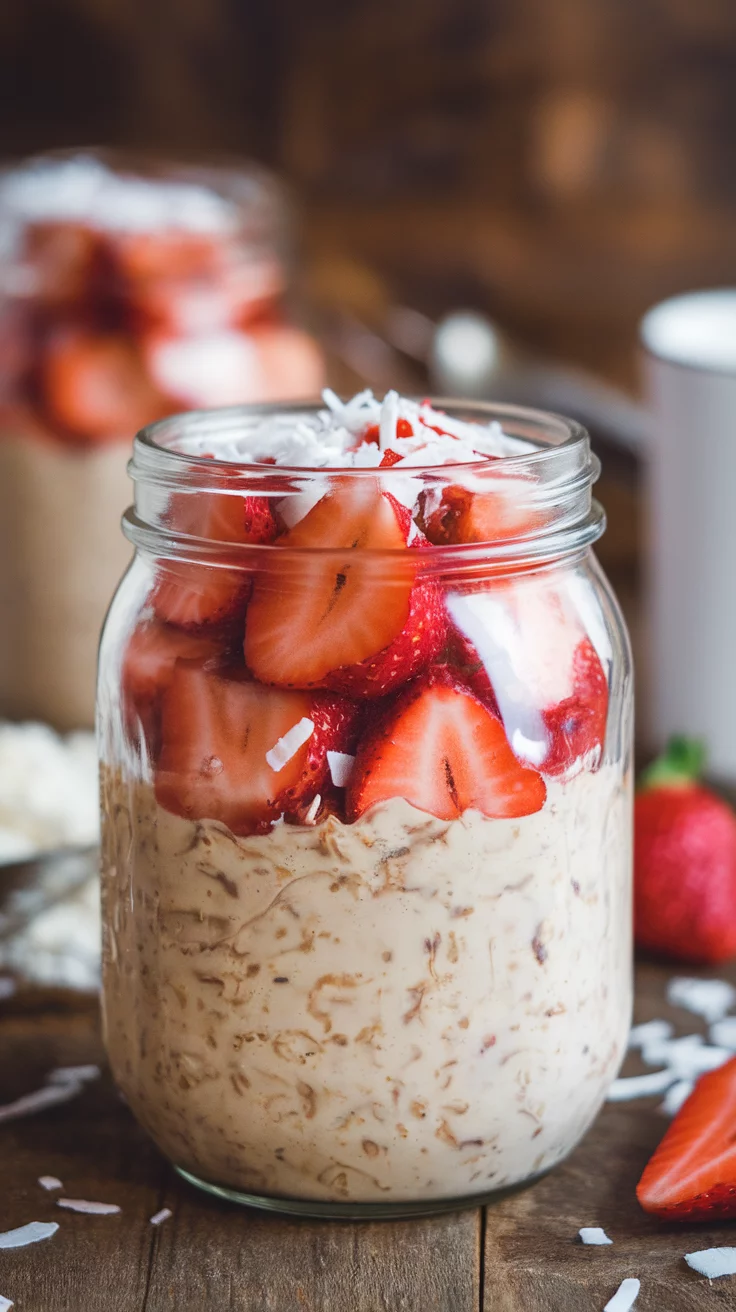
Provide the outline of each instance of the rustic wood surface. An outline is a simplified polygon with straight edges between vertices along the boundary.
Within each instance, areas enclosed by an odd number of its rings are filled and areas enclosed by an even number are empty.
[[[17,1312],[176,1312],[195,1308],[214,1312],[599,1312],[625,1276],[638,1276],[643,1284],[635,1312],[704,1312],[736,1308],[736,1277],[711,1283],[692,1272],[682,1260],[686,1251],[734,1242],[734,1227],[666,1227],[640,1212],[633,1193],[639,1174],[666,1126],[655,1099],[606,1106],[583,1143],[567,1162],[533,1187],[487,1208],[431,1219],[366,1224],[284,1220],[210,1200],[180,1180],[147,1139],[105,1075],[67,1105],[0,1127],[0,1231],[34,1220],[57,1220],[61,1228],[52,1239],[21,1250],[0,1251],[0,1294],[14,1300]],[[94,1007],[59,1009],[32,992],[6,1004],[0,1022],[0,1101],[5,1102],[40,1085],[46,1072],[56,1065],[103,1060]],[[669,971],[644,964],[638,970],[636,1019],[670,1016],[682,1034],[702,1028],[695,1016],[668,1008],[663,997]],[[58,1175],[67,1195],[119,1204],[120,1216],[88,1216],[62,1211],[36,1181],[41,1174]],[[583,1225],[602,1225],[614,1241],[610,1247],[583,1247],[575,1237]],[[159,1229],[150,1226],[149,1217],[166,1205],[174,1214]]]

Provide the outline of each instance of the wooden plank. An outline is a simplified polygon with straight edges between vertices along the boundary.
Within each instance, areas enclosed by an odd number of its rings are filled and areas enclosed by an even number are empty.
[[[687,1268],[682,1255],[693,1250],[735,1243],[734,1226],[664,1226],[641,1211],[635,1199],[635,1186],[646,1162],[669,1123],[656,1109],[661,1097],[627,1103],[607,1104],[590,1133],[569,1160],[532,1188],[487,1209],[482,1312],[598,1312],[627,1275],[642,1280],[635,1312],[706,1312],[710,1309],[736,1308],[736,1280],[709,1282]],[[670,972],[656,966],[642,966],[637,973],[636,1021],[665,1017],[676,1021],[680,1033],[705,1032],[697,1016],[668,1007],[663,997]],[[576,1238],[581,1226],[602,1226],[613,1241],[612,1246],[585,1247]],[[645,1069],[634,1055],[628,1059],[623,1073],[634,1074]],[[718,975],[736,980],[732,969]]]
[[[57,1220],[61,1229],[51,1240],[20,1250],[0,1252],[0,1294],[13,1299],[19,1312],[168,1312],[182,1307],[223,1312],[353,1312],[478,1312],[481,1211],[441,1218],[368,1225],[280,1220],[216,1202],[180,1181],[133,1120],[106,1076],[70,1103],[34,1117],[0,1126],[0,1156],[4,1186],[0,1200],[0,1230],[35,1220]],[[102,1060],[94,1015],[9,1016],[0,1025],[0,1103],[38,1087],[52,1066]],[[84,1216],[62,1211],[36,1181],[41,1173],[58,1175],[68,1196],[118,1203],[121,1216]],[[174,1214],[159,1230],[151,1227],[148,1218],[164,1205]]]

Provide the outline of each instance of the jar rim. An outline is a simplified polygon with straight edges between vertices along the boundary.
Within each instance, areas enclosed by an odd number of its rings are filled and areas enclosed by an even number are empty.
[[[469,478],[495,480],[500,466],[520,484],[528,479],[528,504],[547,513],[534,518],[514,536],[481,542],[428,545],[422,550],[422,572],[477,569],[481,564],[498,568],[536,568],[557,559],[584,552],[605,530],[605,513],[591,495],[591,486],[598,476],[601,464],[591,449],[587,430],[577,422],[549,412],[507,404],[428,398],[429,404],[465,421],[499,421],[508,437],[521,439],[528,448],[499,458],[440,465],[368,467],[314,467],[235,462],[176,450],[172,444],[183,435],[231,434],[245,423],[270,415],[307,415],[324,408],[315,403],[245,405],[189,412],[167,417],[142,429],[135,439],[129,473],[136,487],[135,505],[123,517],[123,530],[134,545],[152,555],[232,566],[244,562],[255,569],[276,551],[285,569],[291,556],[343,554],[338,548],[220,542],[193,536],[175,528],[167,517],[168,496],[181,493],[244,494],[280,498],[311,488],[318,479],[346,485],[356,479],[379,479],[387,492],[401,477],[424,480],[427,489],[438,489]],[[406,550],[365,548],[365,555],[388,565]]]
[[[235,472],[246,475],[265,471],[288,478],[331,476],[347,479],[376,476],[376,467],[277,465],[261,462],[248,463],[201,456],[177,450],[158,441],[158,437],[167,433],[202,436],[242,424],[244,420],[272,415],[310,415],[325,409],[323,404],[307,401],[286,403],[274,402],[195,410],[171,415],[144,427],[135,437],[134,453],[157,463],[158,472],[172,474],[178,483],[180,473],[187,484],[192,482],[191,473],[203,473],[207,482],[214,473],[226,471],[231,479]],[[577,421],[553,412],[504,402],[470,401],[445,397],[407,397],[418,403],[427,402],[434,408],[468,422],[499,422],[506,433],[509,423],[531,431],[509,435],[533,443],[532,429],[537,439],[555,429],[560,439],[537,445],[528,450],[496,457],[491,463],[486,456],[473,461],[432,465],[388,466],[380,470],[381,477],[448,473],[459,468],[471,473],[502,461],[504,469],[520,473],[550,464],[556,454],[563,453],[566,461],[575,453],[584,458],[591,482],[597,479],[600,467],[597,457],[591,452],[588,430]],[[135,477],[135,458],[130,477]]]

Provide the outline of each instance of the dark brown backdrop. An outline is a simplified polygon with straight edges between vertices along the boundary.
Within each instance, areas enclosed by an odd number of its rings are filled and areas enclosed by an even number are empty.
[[[0,83],[5,101],[0,146],[5,155],[92,140],[190,151],[250,153],[287,171],[301,197],[311,266],[317,283],[328,278],[335,250],[378,267],[404,296],[431,310],[459,300],[485,305],[535,344],[601,367],[616,378],[633,380],[633,327],[642,308],[663,294],[690,286],[734,279],[736,267],[736,4],[731,0],[5,0],[0,8]]]

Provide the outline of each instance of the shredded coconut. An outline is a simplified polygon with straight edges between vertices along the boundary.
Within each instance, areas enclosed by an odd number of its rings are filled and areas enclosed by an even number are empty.
[[[395,442],[397,434],[397,425],[399,414],[399,396],[395,390],[389,390],[385,395],[381,409],[381,415],[379,429],[379,444],[382,451],[386,450],[392,442]]]
[[[636,1049],[671,1037],[674,1032],[674,1027],[670,1022],[663,1020],[653,1020],[633,1027],[629,1035],[629,1047]]]
[[[613,1241],[608,1237],[603,1229],[598,1227],[583,1227],[578,1232],[582,1243],[586,1245],[611,1245]]]
[[[667,1065],[674,1079],[694,1079],[700,1074],[716,1069],[732,1057],[730,1050],[705,1044],[701,1035],[693,1034],[674,1039],[662,1040],[645,1044],[641,1053],[643,1061],[649,1065]]]
[[[300,721],[284,734],[266,754],[266,760],[271,769],[277,773],[283,769],[301,747],[307,742],[314,732],[314,722],[307,717],[303,717]]]
[[[46,725],[32,722],[18,723],[0,722],[0,862],[24,859],[40,852],[70,845],[93,845],[99,838],[99,809],[97,756],[94,733],[78,732],[62,738]]]
[[[80,1199],[61,1198],[56,1201],[59,1207],[79,1213],[99,1215],[110,1215],[120,1213],[121,1209],[118,1205]]]
[[[697,1251],[685,1255],[685,1261],[693,1270],[710,1279],[714,1279],[726,1275],[736,1274],[736,1247],[715,1247]]]
[[[0,1123],[11,1121],[16,1119],[45,1110],[50,1107],[66,1102],[80,1093],[83,1086],[79,1083],[70,1083],[62,1085],[50,1085],[22,1096],[11,1103],[0,1106]]]
[[[713,1044],[727,1049],[732,1052],[736,1052],[736,1017],[725,1017],[710,1026],[709,1036]]]
[[[159,1226],[173,1215],[172,1211],[169,1207],[164,1207],[153,1215],[150,1219],[150,1225]]]
[[[58,1223],[33,1221],[15,1229],[0,1233],[0,1249],[11,1249],[23,1247],[52,1237],[59,1228]]]
[[[14,1303],[10,1300],[1,1295],[0,1296],[0,1312],[8,1312],[8,1310],[14,1306]]]
[[[682,977],[675,977],[668,982],[667,998],[671,1005],[678,1006],[704,1018],[709,1024],[721,1020],[734,1005],[736,1001],[736,988],[728,981]]]
[[[605,1305],[603,1312],[630,1312],[636,1301],[641,1287],[639,1279],[635,1278],[625,1278],[613,1296]]]
[[[693,1081],[688,1080],[679,1080],[668,1089],[662,1102],[656,1110],[665,1115],[673,1116],[678,1112],[691,1093],[694,1087]]]
[[[41,1187],[48,1191],[52,1191],[63,1188],[62,1181],[56,1177],[51,1175],[44,1175],[38,1178],[38,1182]]]
[[[53,1069],[47,1076],[48,1083],[52,1084],[85,1083],[98,1079],[101,1073],[100,1066],[93,1064],[62,1067]]]
[[[304,820],[305,824],[314,824],[321,804],[321,795],[317,794],[314,798],[307,811],[305,814]]]
[[[328,750],[326,755],[330,774],[334,786],[340,788],[347,786],[355,763],[355,756],[347,753]]]
[[[614,1080],[607,1094],[607,1100],[613,1102],[622,1101],[653,1096],[665,1092],[673,1082],[675,1078],[670,1070],[665,1069],[654,1073]]]

